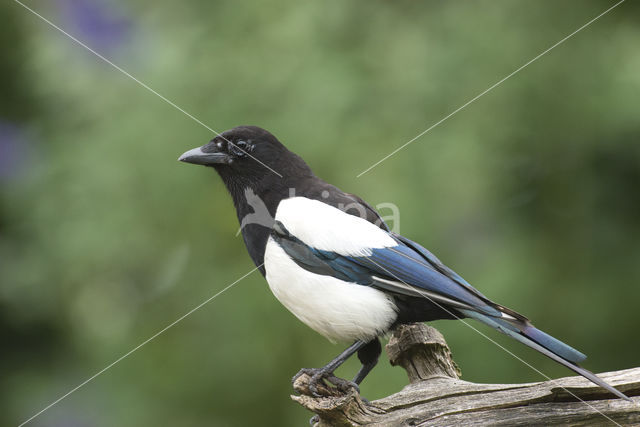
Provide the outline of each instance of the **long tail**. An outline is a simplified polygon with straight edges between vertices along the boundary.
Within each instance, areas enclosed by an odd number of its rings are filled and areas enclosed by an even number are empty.
[[[632,402],[632,400],[621,392],[599,378],[591,372],[576,364],[586,359],[585,355],[553,337],[534,327],[525,319],[524,321],[511,316],[514,313],[509,310],[503,318],[496,318],[470,310],[464,309],[457,309],[466,316],[477,320],[496,329],[501,332],[532,348],[588,379],[599,386],[609,391],[620,398]]]

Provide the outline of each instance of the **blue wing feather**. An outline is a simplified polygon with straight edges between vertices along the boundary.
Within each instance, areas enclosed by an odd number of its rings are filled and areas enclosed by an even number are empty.
[[[372,275],[381,276],[393,281],[397,281],[459,302],[481,312],[494,316],[498,316],[502,314],[485,300],[447,276],[443,274],[426,261],[421,255],[411,248],[401,243],[396,247],[371,249],[371,256],[361,257],[345,257],[357,265],[366,267]]]
[[[478,296],[488,301],[488,299],[468,282],[454,271],[441,262],[434,254],[419,244],[407,238],[396,233],[392,233],[393,237],[398,241],[407,246],[413,249],[425,258],[432,266],[443,274],[465,287]]]

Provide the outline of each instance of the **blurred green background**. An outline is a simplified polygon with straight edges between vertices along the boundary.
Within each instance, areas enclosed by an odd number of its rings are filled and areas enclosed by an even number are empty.
[[[308,161],[319,176],[373,203],[392,202],[400,208],[400,232],[428,247],[488,296],[529,316],[540,327],[590,355],[584,366],[598,372],[639,366],[640,236],[640,6],[626,2],[372,171],[356,179],[357,174],[612,5],[612,1],[338,1],[260,2],[210,1],[158,2],[93,0],[31,1],[25,3],[218,131],[245,123],[263,126]],[[237,232],[238,225],[229,197],[213,171],[177,163],[176,156],[213,138],[211,133],[13,2],[1,2],[0,51],[0,337],[0,425],[17,425],[254,267]],[[261,275],[255,273],[35,419],[33,426],[186,426],[305,425],[310,415],[289,399],[291,376],[302,367],[319,367],[342,350],[301,324],[274,299]],[[438,322],[467,380],[483,382],[525,382],[545,379],[459,322]],[[396,392],[406,384],[406,374],[383,359],[362,385],[362,394],[372,400]],[[480,329],[552,378],[572,373],[491,331]],[[352,360],[338,372],[350,378],[359,366]]]

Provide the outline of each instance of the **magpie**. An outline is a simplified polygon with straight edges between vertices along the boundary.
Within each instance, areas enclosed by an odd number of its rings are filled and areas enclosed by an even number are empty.
[[[357,195],[346,193],[317,177],[303,159],[286,148],[274,135],[256,126],[239,126],[223,132],[205,145],[188,151],[179,157],[179,161],[212,167],[220,176],[232,198],[248,253],[266,280],[274,296],[300,320],[332,342],[354,342],[347,349],[321,369],[301,369],[293,380],[305,372],[311,377],[309,389],[318,397],[318,382],[326,380],[339,387],[358,386],[377,363],[381,350],[380,338],[399,324],[447,319],[474,319],[493,328],[530,347],[588,379],[622,399],[629,398],[578,364],[586,358],[584,354],[533,326],[526,317],[506,307],[491,301],[422,246],[390,230],[375,210]],[[338,378],[332,373],[355,352],[362,365],[352,382]],[[270,220],[246,221],[248,215],[257,215],[256,200],[260,200],[262,209]]]

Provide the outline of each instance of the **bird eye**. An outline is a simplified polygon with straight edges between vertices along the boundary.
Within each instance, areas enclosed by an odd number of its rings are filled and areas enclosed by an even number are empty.
[[[246,155],[248,151],[250,151],[251,147],[246,141],[240,140],[235,143],[231,143],[228,145],[228,149],[229,153],[230,153],[237,157],[241,157]]]

